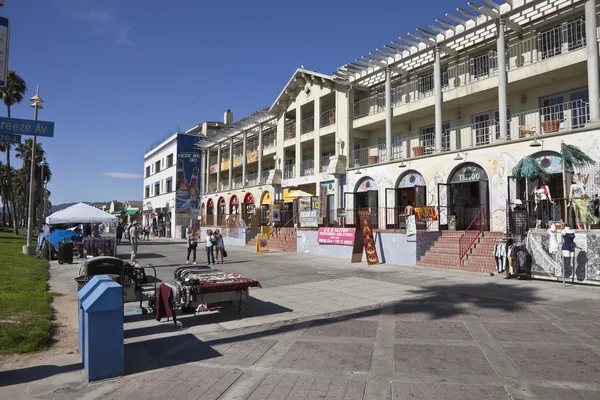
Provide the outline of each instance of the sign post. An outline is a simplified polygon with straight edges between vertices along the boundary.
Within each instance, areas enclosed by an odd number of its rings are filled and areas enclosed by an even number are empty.
[[[9,20],[4,17],[0,17],[0,87],[2,88],[6,87],[7,82],[8,65],[9,43]],[[3,6],[3,0],[0,0],[0,6]]]

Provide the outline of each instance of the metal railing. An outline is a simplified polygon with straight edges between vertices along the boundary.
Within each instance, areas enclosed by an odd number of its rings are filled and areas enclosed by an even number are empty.
[[[320,172],[324,173],[325,172],[326,172],[329,166],[330,162],[330,156],[325,156],[320,159]]]
[[[244,187],[243,182],[242,176],[237,176],[233,178],[233,185],[232,189],[238,189]]]
[[[314,159],[310,159],[302,161],[301,166],[301,176],[309,176],[314,175],[315,172],[314,167]]]
[[[419,99],[431,96],[434,94],[434,78],[433,74],[428,74],[418,78],[418,97]]]
[[[335,124],[336,120],[336,112],[335,108],[333,108],[322,112],[320,116],[320,127],[324,127],[329,126]]]
[[[419,144],[421,148],[420,151],[420,155],[432,154],[435,149],[435,127],[427,128],[422,129],[419,138]],[[413,152],[414,153],[415,149],[416,148],[412,148]],[[419,154],[413,154],[413,155],[417,156]]]
[[[459,239],[459,265],[462,265],[465,257],[477,240],[482,234],[486,228],[486,211],[485,207],[481,207],[479,211],[472,221],[466,229]]]
[[[289,164],[284,166],[283,174],[283,178],[286,179],[290,179],[295,178],[295,165],[293,164]]]
[[[261,174],[261,178],[260,182],[264,184],[265,183],[266,183],[269,177],[270,173],[270,171],[263,171]]]
[[[354,103],[353,110],[354,120],[365,116],[383,112],[385,108],[385,93],[377,93],[366,98],[358,101]]]
[[[255,186],[259,184],[258,173],[259,172],[250,172],[252,173],[248,173],[246,177],[246,186]]]
[[[512,132],[519,132],[519,137],[523,137],[532,134],[552,133],[559,130],[582,128],[589,120],[589,103],[582,100],[575,100],[564,103],[552,105],[512,115],[510,119],[510,127]]]
[[[286,124],[285,129],[285,139],[292,139],[296,137],[296,123],[289,123],[291,124]]]
[[[301,128],[301,134],[303,134],[314,131],[314,116],[312,116],[302,120],[301,123],[300,130]]]
[[[224,183],[221,183],[220,187],[220,191],[228,191],[230,188],[230,186],[228,182],[227,183],[223,182]]]
[[[264,136],[263,141],[263,152],[266,152],[271,150],[275,150],[276,148],[277,141],[276,140],[276,136],[273,132],[273,134],[269,134]]]
[[[382,162],[387,161],[387,151],[385,144],[373,146],[370,147],[354,150],[352,160],[355,167],[367,165],[377,164]]]

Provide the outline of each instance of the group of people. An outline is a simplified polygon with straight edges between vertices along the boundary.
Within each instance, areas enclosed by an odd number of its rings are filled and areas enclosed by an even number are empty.
[[[207,262],[210,266],[211,262],[214,265],[217,261],[224,265],[224,259],[227,255],[224,245],[224,239],[218,228],[214,232],[211,230],[207,230],[207,234],[205,246],[207,257]],[[187,236],[187,246],[188,244],[186,264],[189,264],[191,254],[193,256],[192,261],[195,266],[196,262],[196,251],[200,238],[197,229],[189,228]],[[216,261],[215,258],[215,252],[216,254]]]
[[[92,236],[94,237],[98,237],[105,231],[105,227],[103,223],[97,224],[92,224],[86,223],[81,226],[81,234],[84,238]]]

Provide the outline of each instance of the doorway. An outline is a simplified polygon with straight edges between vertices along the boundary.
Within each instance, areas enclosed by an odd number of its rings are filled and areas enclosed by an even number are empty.
[[[474,220],[480,212],[484,212],[484,230],[489,230],[489,185],[487,173],[478,165],[474,163],[463,163],[457,167],[450,175],[447,185],[440,184],[438,190],[445,190],[446,204],[438,204],[441,209],[446,208],[447,212],[445,224],[440,221],[440,225],[446,225],[448,229],[465,230]]]

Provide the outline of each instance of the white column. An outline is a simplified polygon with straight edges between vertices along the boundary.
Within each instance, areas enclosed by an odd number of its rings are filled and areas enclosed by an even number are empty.
[[[206,186],[206,173],[205,175],[207,162],[206,155],[207,151],[205,150],[201,150],[200,152],[201,160],[200,177],[201,183],[200,181],[201,189],[200,193],[203,194]]]
[[[205,182],[205,186],[203,187],[203,191],[205,194],[208,193],[210,184],[210,148],[207,148],[205,152],[205,161],[206,159],[204,173],[206,177]]]
[[[596,7],[596,0],[587,0],[585,6],[585,17],[587,49],[587,62],[589,103],[590,113],[590,122],[596,123],[600,123],[600,104],[599,99],[600,95],[599,72],[599,68],[598,59],[599,61],[597,34]]]
[[[441,49],[437,45],[434,50],[435,54],[434,69],[434,88],[435,104],[434,108],[435,118],[435,152],[442,152],[442,94],[441,59]]]
[[[321,165],[320,166],[321,150],[321,144],[320,137],[317,130],[317,134],[314,139],[314,174],[319,177],[317,180],[318,183],[320,180],[320,169]]]
[[[262,173],[262,164],[263,142],[263,127],[262,122],[259,126],[258,139],[258,162],[257,160],[258,175],[259,185],[261,185]]]
[[[242,170],[242,187],[246,187],[246,177],[247,169],[246,171],[247,151],[247,131],[243,131],[243,146],[242,155],[243,159]]]
[[[234,141],[233,136],[231,139],[230,137],[229,157],[229,190],[232,190],[233,184],[233,157],[233,145]]]
[[[216,192],[221,191],[221,181],[220,177],[221,173],[221,155],[222,151],[221,147],[221,143],[220,141],[217,145],[217,181]]]
[[[500,133],[498,139],[496,139],[495,134],[491,141],[506,141],[508,134],[508,124],[507,101],[507,82],[506,59],[505,32],[505,22],[502,17],[498,19],[497,30],[497,52],[498,74],[498,96],[499,118]]]
[[[319,89],[319,93],[316,97],[314,101],[314,112],[313,110],[314,118],[314,143],[313,147],[314,151],[314,167],[313,165],[315,175],[320,174],[320,160],[321,156],[320,141],[320,125],[321,103],[321,92]]]
[[[385,161],[391,160],[392,150],[392,118],[391,95],[391,72],[390,68],[386,68],[385,71],[385,126],[386,148],[386,155],[387,159]]]
[[[301,150],[301,126],[302,118],[301,107],[297,105],[296,110],[296,127],[295,150],[295,178],[299,178],[301,175],[302,153]],[[285,159],[283,162],[285,163]]]

